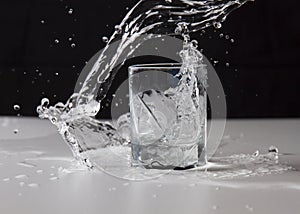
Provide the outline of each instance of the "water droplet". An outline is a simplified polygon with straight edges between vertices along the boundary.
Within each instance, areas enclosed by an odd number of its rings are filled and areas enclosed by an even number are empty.
[[[115,31],[117,34],[121,34],[122,33],[122,29],[120,25],[116,25],[115,27]]]
[[[213,25],[216,29],[218,29],[222,27],[222,24],[219,22],[214,22]]]
[[[127,183],[123,183],[123,186],[128,186],[130,184],[126,182]]]
[[[54,41],[57,45],[59,43],[59,39],[55,39]]]
[[[76,46],[75,42],[74,44],[73,42],[71,45],[71,48],[75,48]]]
[[[104,36],[103,35],[102,40],[104,43],[108,43],[109,40],[108,37]]]
[[[218,206],[217,205],[213,205],[212,208],[213,210],[217,210],[218,208]]]
[[[19,184],[22,188],[25,184],[25,182],[19,182]]]
[[[45,20],[41,20],[41,24],[44,24],[45,22]]]
[[[36,165],[29,163],[28,163],[24,161],[23,162],[19,162],[18,165],[21,166],[27,167],[30,168],[36,167]]]
[[[18,193],[18,196],[22,196],[22,193]]]
[[[39,184],[33,183],[31,183],[26,186],[30,187],[35,188],[39,187]]]
[[[248,205],[246,205],[245,208],[251,212],[253,212],[254,209],[252,209],[254,208]]]
[[[162,184],[157,184],[157,187],[161,188],[162,186]]]
[[[109,191],[116,191],[117,188],[116,187],[113,187],[109,188]]]
[[[272,145],[271,145],[268,150],[268,152],[276,153],[280,153],[279,152],[278,148]]]
[[[58,73],[56,71],[55,76],[58,76]]]
[[[220,190],[220,187],[216,187],[215,190],[218,190],[216,191]]]
[[[49,180],[58,180],[58,177],[50,177]]]
[[[229,68],[230,64],[228,62],[225,64],[227,68],[228,66]]]
[[[28,176],[24,174],[19,174],[21,175],[16,175],[15,178],[17,179],[21,179],[28,178]]]
[[[73,14],[73,9],[71,7],[68,11],[68,14],[71,14],[69,15]]]
[[[43,173],[43,170],[39,169],[40,170],[36,170],[36,173]]]
[[[13,132],[15,134],[16,134],[20,131],[18,129],[14,129]]]
[[[13,107],[15,111],[19,111],[20,110],[20,106],[17,104],[16,103]]]
[[[259,155],[259,151],[257,149],[252,155],[252,156],[257,157]]]
[[[4,178],[2,179],[5,183],[6,182],[10,181],[10,178]]]
[[[225,35],[222,33],[218,36],[221,38]]]
[[[230,39],[230,42],[233,43],[234,43],[234,39]]]
[[[225,54],[229,54],[229,52],[227,51],[225,51]]]
[[[227,35],[226,34],[225,39],[229,39],[229,35]]]

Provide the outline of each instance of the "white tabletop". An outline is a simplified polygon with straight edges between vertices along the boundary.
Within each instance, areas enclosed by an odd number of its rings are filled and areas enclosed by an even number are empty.
[[[48,122],[34,118],[21,118],[1,117],[0,122],[0,213],[7,214],[23,213],[27,214],[70,213],[75,214],[112,213],[149,214],[156,213],[192,214],[227,213],[231,214],[252,213],[281,213],[300,213],[300,205],[298,201],[300,194],[300,173],[296,170],[300,168],[300,120],[287,120],[283,119],[271,120],[227,120],[224,142],[216,153],[226,155],[238,153],[252,153],[256,150],[266,151],[270,145],[276,146],[283,155],[280,156],[280,161],[286,162],[295,169],[281,174],[277,174],[225,180],[215,180],[201,179],[192,182],[187,179],[166,182],[166,179],[160,178],[144,181],[129,181],[113,177],[102,172],[82,171],[67,173],[62,169],[68,169],[72,164],[72,156],[70,151],[56,131],[55,127]]]

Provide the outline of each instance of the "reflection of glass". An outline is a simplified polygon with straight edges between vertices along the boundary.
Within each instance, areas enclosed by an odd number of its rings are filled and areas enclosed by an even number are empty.
[[[197,74],[194,78],[186,75],[182,75],[181,64],[144,64],[144,65],[129,66],[129,91],[131,122],[132,166],[143,166],[147,168],[160,168],[164,169],[181,168],[187,168],[199,164],[205,164],[206,128],[206,91],[203,83],[206,79],[201,82],[201,77],[206,76],[203,65],[197,69]]]

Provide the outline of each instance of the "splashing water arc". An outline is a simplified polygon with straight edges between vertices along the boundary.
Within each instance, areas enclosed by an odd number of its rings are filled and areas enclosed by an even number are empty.
[[[249,0],[163,0],[141,0],[127,13],[119,25],[115,25],[115,31],[108,40],[106,46],[84,81],[81,88],[70,97],[65,104],[59,103],[53,106],[49,106],[49,100],[44,98],[37,110],[40,118],[48,118],[53,124],[57,126],[59,132],[70,147],[75,158],[81,163],[89,167],[92,166],[84,152],[90,148],[103,147],[116,144],[119,145],[124,143],[124,139],[117,135],[114,127],[108,122],[101,122],[93,118],[98,112],[101,106],[101,102],[106,95],[115,76],[119,68],[123,65],[125,61],[144,41],[163,35],[182,35],[187,42],[189,38],[188,34],[212,26],[219,28],[230,12],[238,8]],[[120,41],[114,49],[114,53],[109,55],[109,46],[116,41]]]

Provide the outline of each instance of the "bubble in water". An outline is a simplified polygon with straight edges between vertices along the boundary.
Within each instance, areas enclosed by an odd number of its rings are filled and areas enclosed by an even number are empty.
[[[16,103],[13,107],[15,111],[19,111],[20,110],[20,106],[17,104]]]
[[[225,64],[227,68],[228,66],[229,68],[230,64],[228,62]]]
[[[218,29],[222,27],[222,24],[219,22],[214,22],[213,25],[216,29]]]
[[[59,39],[55,39],[54,42],[57,44],[60,42]]]
[[[69,36],[68,41],[72,41],[73,39],[74,38],[70,37]]]
[[[19,184],[22,188],[25,184],[25,182],[19,182]]]
[[[218,190],[216,191],[220,190],[220,187],[216,187],[215,190]]]
[[[15,134],[16,134],[20,131],[18,129],[14,129],[13,132]]]
[[[10,178],[3,178],[2,180],[5,182],[10,181]]]
[[[229,39],[229,35],[227,35],[226,34],[225,39]]]
[[[221,38],[225,35],[222,33],[218,36]]]
[[[157,198],[157,195],[155,194],[152,195],[153,198]]]
[[[75,48],[76,46],[75,42],[74,44],[73,42],[71,45],[71,48]]]
[[[109,40],[108,37],[104,36],[103,35],[102,40],[104,43],[108,43]]]
[[[234,43],[234,39],[230,39],[230,42],[233,43]]]
[[[41,24],[44,24],[46,22],[43,20],[41,20]]]
[[[68,14],[71,14],[69,15],[73,14],[73,9],[71,7],[68,11]]]
[[[272,145],[271,145],[268,150],[268,152],[276,153],[280,153],[279,152],[278,148]]]
[[[126,182],[127,183],[123,183],[123,186],[128,186],[130,184]]]

